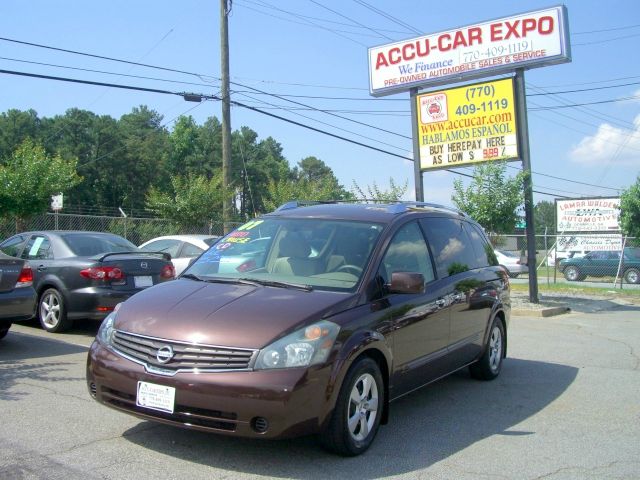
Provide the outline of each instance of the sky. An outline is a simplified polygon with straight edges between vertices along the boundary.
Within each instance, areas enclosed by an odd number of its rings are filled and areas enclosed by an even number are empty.
[[[398,185],[408,184],[406,199],[414,200],[411,106],[408,91],[374,99],[369,93],[368,48],[557,5],[544,0],[426,2],[422,0],[234,0],[228,19],[232,100],[362,144],[358,145],[235,105],[230,113],[232,130],[246,126],[257,132],[260,141],[270,136],[280,143],[290,166],[311,155],[327,163],[343,186],[350,189],[354,181],[363,189],[374,184],[383,190],[389,188],[390,178]],[[525,75],[534,202],[558,198],[614,197],[635,182],[640,170],[640,63],[636,60],[640,39],[640,3],[636,0],[609,1],[567,0],[572,62],[527,70]],[[3,0],[0,5],[0,69],[170,91],[215,95],[220,93],[220,2],[216,0],[147,1]],[[160,114],[168,130],[179,115],[191,115],[200,125],[210,116],[222,117],[219,101],[187,102],[180,96],[55,81],[0,73],[0,111],[34,109],[40,117],[52,117],[74,107],[117,118],[144,104]],[[424,200],[451,205],[452,185],[457,178],[466,183],[472,167],[423,173]],[[517,174],[522,162],[509,162],[508,174]]]

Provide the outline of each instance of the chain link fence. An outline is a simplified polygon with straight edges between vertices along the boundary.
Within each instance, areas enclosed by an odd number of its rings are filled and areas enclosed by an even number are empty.
[[[137,246],[148,240],[159,236],[181,234],[194,234],[223,235],[224,230],[222,222],[212,222],[201,225],[193,225],[186,229],[166,219],[102,216],[53,213],[47,213],[32,218],[20,225],[13,221],[4,220],[0,219],[0,241],[22,231],[51,230],[80,230],[109,232],[125,237]],[[241,225],[240,223],[232,223],[231,228]]]
[[[505,266],[513,278],[528,280],[529,269],[536,268],[539,284],[581,282],[635,287],[640,288],[640,238],[626,237],[619,234],[582,234],[536,235],[536,266],[527,260],[527,237],[522,235],[498,235],[491,238],[498,255],[499,262]],[[123,236],[136,245],[158,236],[180,234],[194,234],[223,235],[224,230],[222,222],[211,222],[201,225],[193,225],[186,229],[166,219],[49,213],[33,217],[20,226],[14,221],[0,220],[0,241],[21,231],[44,230],[83,230],[109,232]],[[234,228],[241,223],[232,223],[230,228]]]
[[[537,268],[538,284],[582,282],[600,286],[620,286],[640,288],[640,238],[608,234],[580,234],[540,235],[536,236],[536,265],[529,262],[527,256],[527,239],[525,235],[499,235],[492,238],[499,260],[509,271],[512,278],[528,279],[530,268]]]

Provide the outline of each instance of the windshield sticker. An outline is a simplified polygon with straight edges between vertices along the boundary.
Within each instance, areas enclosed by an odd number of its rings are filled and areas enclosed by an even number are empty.
[[[44,237],[37,237],[34,242],[34,243],[31,248],[28,255],[31,257],[32,256],[36,256],[37,252],[44,240]]]
[[[234,231],[229,234],[227,238],[244,238],[249,236],[250,234],[250,232],[246,231]]]
[[[263,223],[265,221],[263,220],[255,220],[247,223],[238,228],[237,231],[239,231],[250,230]]]

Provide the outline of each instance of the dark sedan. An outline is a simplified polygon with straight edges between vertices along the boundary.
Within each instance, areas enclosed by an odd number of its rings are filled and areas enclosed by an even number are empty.
[[[33,286],[33,272],[28,263],[21,259],[8,256],[0,252],[0,339],[4,338],[7,334],[13,322],[30,319],[34,314],[36,301],[36,295]]]
[[[622,260],[620,251],[593,251],[581,257],[575,257],[561,260],[559,268],[567,280],[572,281],[579,281],[584,280],[587,276],[602,277],[608,276],[615,277],[619,274],[627,283],[636,284],[640,283],[640,249],[636,248],[625,248]]]
[[[0,244],[0,250],[6,254],[28,260],[34,270],[34,285],[37,295],[37,316],[43,328],[51,332],[61,332],[67,330],[75,319],[102,319],[118,304],[142,289],[174,278],[175,272],[169,254],[143,252],[126,239],[114,234],[88,231],[39,231],[21,233],[9,238]]]

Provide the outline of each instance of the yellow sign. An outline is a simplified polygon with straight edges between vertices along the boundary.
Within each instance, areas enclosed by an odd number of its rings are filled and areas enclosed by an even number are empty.
[[[418,120],[418,134],[420,150],[420,170],[448,168],[496,160],[518,159],[518,153],[513,80],[510,79],[475,84],[457,88],[428,93],[417,96]]]

